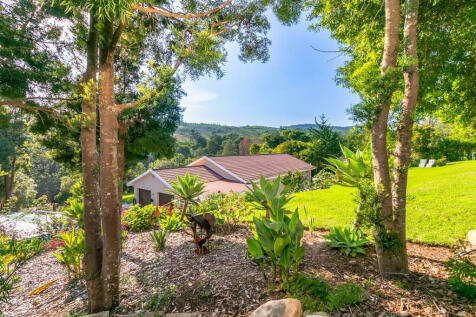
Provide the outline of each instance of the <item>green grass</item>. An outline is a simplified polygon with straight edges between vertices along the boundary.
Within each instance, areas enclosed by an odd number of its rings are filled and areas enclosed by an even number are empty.
[[[407,237],[410,241],[434,244],[452,245],[459,239],[465,239],[468,231],[476,228],[476,161],[454,162],[444,167],[426,168],[410,168],[409,173],[407,204]],[[354,200],[356,189],[334,185],[330,188],[299,193],[295,195],[288,207],[292,210],[299,205],[301,218],[306,223],[303,207],[306,206],[307,210],[316,220],[318,226],[322,228],[328,228],[332,226],[341,226],[347,223],[351,224],[355,214],[356,204]]]

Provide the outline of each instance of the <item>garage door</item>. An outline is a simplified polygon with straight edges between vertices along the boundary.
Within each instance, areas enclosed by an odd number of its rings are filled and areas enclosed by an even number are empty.
[[[157,193],[158,197],[159,206],[162,206],[172,201],[174,196],[166,193],[159,193],[161,192]]]
[[[142,207],[143,206],[147,205],[151,203],[151,190],[139,189],[139,203]]]

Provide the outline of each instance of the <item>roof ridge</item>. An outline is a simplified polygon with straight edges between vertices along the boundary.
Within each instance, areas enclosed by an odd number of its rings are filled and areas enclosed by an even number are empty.
[[[162,170],[181,169],[179,168],[200,168],[204,167],[210,169],[204,165],[199,165],[193,166],[185,165],[183,166],[174,167],[162,168],[158,168],[152,169],[153,171]]]
[[[208,158],[225,157],[254,157],[259,156],[276,155],[286,155],[291,156],[290,154],[286,153],[258,153],[260,154],[255,154],[233,155],[221,155],[211,156],[207,156]]]

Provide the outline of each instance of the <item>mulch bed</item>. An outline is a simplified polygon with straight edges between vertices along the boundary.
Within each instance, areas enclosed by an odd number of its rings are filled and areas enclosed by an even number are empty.
[[[254,264],[245,258],[246,242],[244,237],[252,235],[248,228],[241,228],[232,234],[213,236],[211,253],[204,255],[196,255],[190,236],[180,233],[173,233],[168,237],[167,246],[162,252],[156,252],[146,233],[138,234],[130,233],[125,243],[121,263],[121,304],[117,313],[136,312],[152,302],[153,294],[163,294],[166,289],[173,290],[169,300],[163,299],[160,309],[169,312],[203,312],[203,316],[245,316],[267,300],[283,298],[284,293],[268,290],[262,274]],[[375,253],[369,247],[367,256],[349,258],[337,251],[329,249],[321,235],[325,232],[318,232],[311,235],[305,231],[303,242],[306,248],[306,255],[301,267],[301,271],[318,274],[334,285],[345,282],[351,282],[361,285],[365,290],[367,297],[361,305],[344,308],[331,315],[340,316],[476,316],[476,303],[456,297],[451,291],[446,281],[447,276],[443,264],[452,254],[448,248],[408,243],[409,266],[411,274],[399,282],[383,280],[378,273]],[[70,284],[64,270],[50,252],[44,252],[24,265],[19,274],[21,280],[20,289],[14,292],[12,299],[2,309],[5,316],[63,316],[85,312],[87,298],[83,283]],[[53,279],[57,281],[40,294],[28,296],[29,292]]]

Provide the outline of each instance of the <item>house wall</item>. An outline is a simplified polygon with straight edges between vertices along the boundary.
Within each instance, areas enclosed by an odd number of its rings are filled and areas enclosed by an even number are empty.
[[[151,191],[151,195],[154,205],[158,205],[157,196],[157,192],[169,194],[168,187],[158,179],[149,174],[138,180],[133,184],[134,190],[134,196],[137,202],[139,201],[139,188]]]

